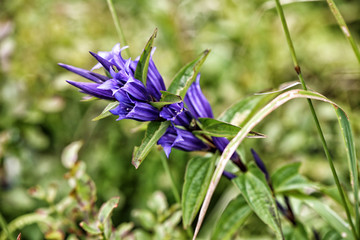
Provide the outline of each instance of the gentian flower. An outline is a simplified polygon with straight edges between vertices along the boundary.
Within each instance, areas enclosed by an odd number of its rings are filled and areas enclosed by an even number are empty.
[[[139,121],[151,121],[160,119],[160,110],[150,105],[150,101],[159,101],[161,97],[161,91],[166,90],[164,82],[153,61],[152,57],[153,51],[150,57],[146,86],[139,80],[134,77],[134,75],[139,57],[134,62],[130,59],[124,59],[121,55],[121,51],[127,47],[120,48],[120,44],[116,44],[110,52],[100,52],[97,54],[90,52],[91,54],[98,62],[92,70],[103,67],[107,72],[109,76],[105,76],[86,70],[63,64],[58,64],[66,69],[94,82],[80,82],[66,81],[81,90],[80,91],[87,94],[101,99],[118,101],[119,105],[114,109],[109,112],[119,116],[118,120],[125,119],[133,119]]]

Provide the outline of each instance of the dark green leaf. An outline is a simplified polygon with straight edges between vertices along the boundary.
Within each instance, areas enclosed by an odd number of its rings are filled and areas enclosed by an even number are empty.
[[[197,131],[193,131],[194,134],[206,134],[211,136],[220,137],[229,137],[231,138],[236,136],[236,135],[241,129],[240,127],[224,122],[215,119],[209,118],[199,118],[198,121],[199,121],[201,130]],[[251,131],[250,132],[247,136],[249,138],[265,138],[266,136],[260,133],[259,133]]]
[[[115,101],[116,102],[112,102],[108,104],[102,112],[101,114],[91,120],[93,121],[97,121],[101,119],[105,118],[111,115],[112,115],[109,110],[111,110],[115,108],[119,105],[119,102]]]
[[[210,52],[210,50],[205,50],[203,53],[194,60],[186,65],[177,73],[168,89],[169,92],[178,95],[182,98],[184,98],[185,94],[186,94],[187,90],[193,82],[194,82],[199,71],[206,58]]]
[[[198,211],[205,196],[207,188],[209,185],[212,173],[213,173],[215,161],[215,156],[211,157],[196,157],[192,159],[188,162],[187,168],[185,174],[185,181],[183,186],[182,195],[183,224],[185,228],[189,227],[193,221]]]
[[[271,190],[267,184],[263,174],[260,170],[253,166],[251,166],[247,172],[234,179],[233,181],[240,190],[243,196],[257,216],[272,229],[273,229],[276,235],[277,239],[283,239],[283,235],[280,221],[276,205]]]
[[[178,103],[182,101],[182,98],[179,96],[166,91],[161,91],[162,95],[160,101],[158,102],[150,102],[151,105],[159,109],[166,105],[176,103]]]
[[[157,29],[155,29],[154,32],[148,41],[141,55],[137,65],[136,68],[134,75],[135,78],[143,82],[144,85],[146,86],[147,75],[150,58],[152,49],[153,49],[153,43],[155,38],[157,34]]]
[[[252,212],[251,208],[249,206],[243,197],[241,195],[231,201],[224,211],[216,225],[214,232],[211,239],[215,240],[222,239],[220,240],[232,239],[233,236],[240,227],[246,220]]]
[[[310,239],[306,230],[304,226],[301,222],[297,221],[296,226],[292,226],[285,229],[284,230],[285,239],[288,240],[306,240]]]
[[[305,187],[318,188],[319,186],[315,183],[310,182],[310,181],[301,175],[299,174],[299,170],[301,163],[299,162],[295,162],[297,163],[291,163],[284,166],[275,171],[273,175],[271,177],[272,184],[276,192],[281,192],[286,191],[293,190],[297,189],[298,190],[304,189]]]
[[[140,146],[139,147],[135,147],[134,150],[132,160],[132,164],[137,168],[139,167],[142,162],[146,157],[150,151],[151,149],[165,132],[170,123],[171,122],[165,121],[167,122],[160,122],[152,121],[154,122],[150,122],[146,131],[145,136]]]

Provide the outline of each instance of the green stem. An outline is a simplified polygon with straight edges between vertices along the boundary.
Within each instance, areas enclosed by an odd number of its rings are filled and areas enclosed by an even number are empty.
[[[359,63],[360,63],[360,54],[359,49],[352,36],[347,26],[347,25],[342,16],[334,1],[332,0],[327,0],[328,5],[336,20],[340,28],[349,42],[354,52]],[[359,224],[359,228],[360,230],[360,226]]]
[[[354,236],[357,240],[357,233],[351,217],[350,211],[347,203],[345,199],[345,195],[339,180],[336,170],[329,152],[325,138],[322,130],[317,116],[311,100],[307,99],[311,112],[315,122],[316,127],[320,136],[326,157],[329,163],[333,176],[335,183],[337,187],[342,200],[351,229]],[[291,37],[283,10],[279,0],[275,0],[276,4],[276,8],[278,12],[283,28],[291,55],[294,65],[294,67],[299,79],[304,90],[307,90],[307,87],[302,75],[300,67],[298,63],[294,46]]]
[[[171,182],[171,186],[173,194],[177,203],[180,204],[181,204],[180,196],[175,184],[174,180],[170,171],[169,166],[167,160],[163,154],[162,153],[161,160],[161,161],[163,165],[165,171],[169,178]]]
[[[121,43],[125,46],[127,46],[128,45],[124,34],[121,27],[119,19],[117,15],[114,7],[113,2],[112,0],[107,0],[107,3],[112,16],[113,21],[119,38]],[[129,58],[131,56],[129,48],[126,48],[125,51]]]
[[[5,220],[1,214],[0,212],[0,225],[3,230],[3,233],[0,235],[4,235],[3,234],[9,238],[11,240],[15,240],[14,236],[11,233],[8,228],[7,224]]]

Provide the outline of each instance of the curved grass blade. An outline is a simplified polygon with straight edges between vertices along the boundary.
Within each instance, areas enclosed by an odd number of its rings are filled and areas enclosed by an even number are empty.
[[[187,91],[187,90],[190,86],[195,80],[198,73],[202,65],[210,52],[210,50],[205,50],[203,53],[194,60],[186,65],[177,73],[168,89],[168,92],[178,95],[183,99]]]
[[[349,30],[345,21],[335,3],[333,0],[327,0],[328,5],[338,24],[340,28],[349,42],[358,61],[360,64],[360,54],[359,49]]]
[[[268,115],[275,110],[290,100],[298,98],[304,98],[318,100],[326,102],[334,105],[335,109],[339,108],[340,109],[338,105],[320,94],[315,92],[303,90],[290,90],[278,96],[269,103],[255,114],[243,127],[225,149],[221,157],[213,175],[206,195],[202,206],[200,212],[199,217],[195,231],[193,240],[194,238],[195,240],[203,221],[212,196],[224,170],[226,165],[233,154],[249,132],[258,124]],[[343,121],[349,121],[346,117]],[[347,132],[344,134],[352,134]]]
[[[170,123],[169,121],[161,122],[156,122],[154,121],[149,123],[146,131],[145,136],[140,146],[139,147],[135,147],[134,150],[132,160],[132,164],[136,167],[134,168],[138,168],[142,162],[146,157],[150,151],[153,145],[154,146],[160,138],[166,131],[166,130]]]
[[[227,122],[231,124],[239,126],[243,126],[255,113],[257,111],[273,96],[265,95],[254,95],[243,98],[231,106],[222,113],[218,119],[221,121]]]
[[[299,194],[292,196],[299,199],[314,210],[316,212],[337,231],[338,231],[343,238],[344,239],[349,239],[353,240],[354,239],[351,232],[349,224],[344,221],[339,215],[328,206],[322,202],[317,199],[316,198],[300,194]]]
[[[196,157],[190,160],[187,166],[185,176],[185,181],[183,187],[181,203],[182,203],[183,221],[184,228],[186,229],[190,226],[197,214],[203,200],[205,196],[207,188],[209,185],[212,173],[214,169],[216,157],[212,156],[213,157]]]
[[[360,217],[359,208],[360,204],[359,195],[359,168],[356,156],[355,146],[352,133],[351,126],[344,111],[337,107],[336,111],[341,130],[346,148],[347,157],[350,170],[351,179],[351,183],[354,191],[355,206],[359,206],[355,208],[355,218],[356,218],[355,222],[357,226],[358,234],[360,234]]]

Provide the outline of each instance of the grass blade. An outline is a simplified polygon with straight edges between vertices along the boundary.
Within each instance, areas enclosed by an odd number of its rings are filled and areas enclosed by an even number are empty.
[[[193,239],[195,239],[199,231],[203,221],[212,196],[224,170],[227,163],[232,155],[236,150],[240,144],[245,138],[250,131],[258,124],[268,115],[282,105],[289,101],[293,99],[300,98],[304,98],[318,100],[326,102],[334,105],[336,109],[340,107],[335,103],[318,93],[309,91],[301,90],[292,90],[284,93],[278,96],[269,103],[255,114],[243,127],[225,149],[221,157],[213,175],[206,195],[202,206],[200,212]]]

